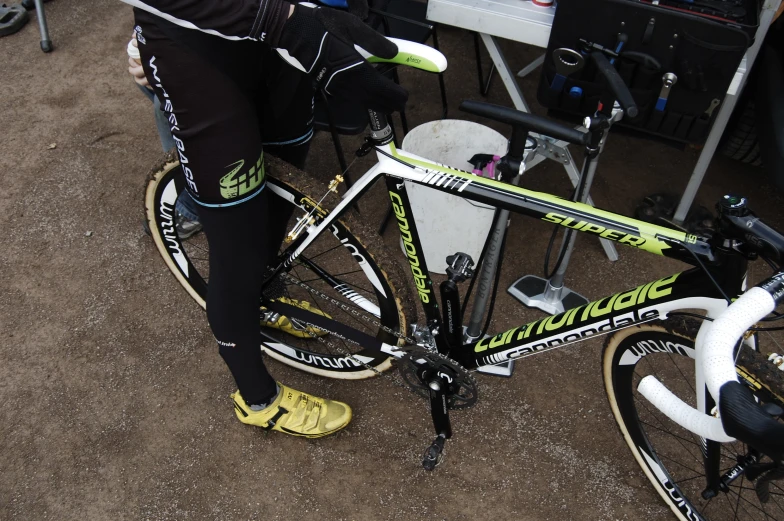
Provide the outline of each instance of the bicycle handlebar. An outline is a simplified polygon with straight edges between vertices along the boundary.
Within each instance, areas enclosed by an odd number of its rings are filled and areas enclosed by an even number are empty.
[[[590,54],[599,71],[607,81],[612,93],[628,117],[633,118],[639,114],[639,110],[634,99],[629,90],[613,65],[609,61],[603,53],[599,51],[594,51]]]
[[[705,354],[703,360],[707,386],[712,395],[718,398],[720,416],[726,433],[770,455],[778,454],[780,459],[784,446],[784,425],[776,421],[759,406],[750,390],[738,381],[735,369],[734,350],[737,341],[748,329],[775,309],[777,302],[774,296],[777,292],[780,299],[784,275],[780,274],[747,291],[715,320],[705,338]]]
[[[737,377],[734,354],[736,343],[748,329],[775,309],[778,301],[784,300],[784,273],[780,273],[746,292],[726,309],[710,326],[702,346],[702,357],[698,357],[704,372],[706,386],[719,405],[720,420],[696,410],[671,393],[653,376],[646,376],[639,384],[638,391],[663,413],[685,428],[705,438],[726,443],[736,438],[775,458],[781,458],[784,447],[784,424],[778,422],[761,408],[748,388],[739,382]]]

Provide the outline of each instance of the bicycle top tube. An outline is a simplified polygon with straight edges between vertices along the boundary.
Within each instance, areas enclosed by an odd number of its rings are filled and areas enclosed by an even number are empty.
[[[570,201],[545,192],[538,192],[480,176],[436,162],[396,148],[392,142],[379,147],[377,152],[380,168],[385,174],[421,184],[471,200],[503,208],[548,222],[592,234],[656,254],[676,258],[693,265],[694,259],[690,251],[712,261],[712,249],[706,239],[678,230],[638,220],[581,203]]]

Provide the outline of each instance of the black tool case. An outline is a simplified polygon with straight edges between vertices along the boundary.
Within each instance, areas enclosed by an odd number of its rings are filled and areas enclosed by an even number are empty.
[[[669,0],[666,5],[653,5],[650,1],[632,0],[559,0],[557,7],[537,95],[539,102],[547,108],[572,114],[586,116],[594,113],[606,88],[586,52],[585,42],[596,44],[613,51],[617,50],[623,34],[625,38],[619,57],[614,58],[614,65],[632,93],[639,108],[637,118],[625,117],[620,124],[682,142],[700,144],[704,142],[713,121],[758,26],[760,9],[759,0],[743,0],[742,16],[729,19],[697,12],[692,4]],[[557,81],[553,51],[560,48],[574,49],[584,55],[585,65],[562,81]],[[678,76],[665,103],[659,101],[664,76],[667,72]],[[718,3],[736,4],[737,0],[713,0]],[[640,60],[639,54],[649,55],[655,60]],[[623,57],[626,51],[635,59]]]

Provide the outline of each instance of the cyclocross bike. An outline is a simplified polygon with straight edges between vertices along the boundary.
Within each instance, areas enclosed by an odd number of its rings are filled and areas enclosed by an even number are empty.
[[[743,197],[727,196],[719,203],[716,233],[705,237],[637,220],[511,184],[524,171],[526,150],[538,136],[550,136],[585,148],[587,164],[597,153],[611,113],[603,108],[586,121],[587,132],[515,110],[477,102],[463,102],[461,110],[512,125],[509,152],[497,164],[500,180],[473,175],[396,149],[386,116],[369,110],[370,134],[359,153],[376,152],[379,161],[339,198],[332,196],[339,178],[325,192],[324,185],[274,159],[267,162],[267,189],[294,207],[290,233],[267,277],[260,304],[262,324],[283,314],[300,327],[300,337],[263,327],[263,350],[277,360],[311,373],[333,378],[362,379],[380,374],[396,363],[406,385],[429,399],[437,438],[424,454],[423,465],[430,470],[439,462],[445,440],[452,436],[448,410],[473,406],[478,396],[473,370],[525,357],[610,332],[603,350],[603,374],[609,403],[625,440],[650,481],[680,519],[784,519],[782,451],[784,447],[784,373],[759,353],[754,324],[778,318],[773,309],[784,299],[784,278],[778,265],[784,257],[784,237],[752,214]],[[472,276],[474,261],[463,253],[448,257],[448,277],[437,291],[424,258],[404,181],[598,236],[651,253],[681,260],[694,268],[500,333],[471,339],[461,334],[464,309],[455,285]],[[209,281],[208,246],[202,234],[183,240],[176,234],[174,208],[185,184],[178,161],[171,154],[149,178],[146,193],[146,214],[154,240],[167,265],[191,296],[203,307]],[[403,270],[378,236],[351,210],[359,198],[379,180],[384,180],[409,266]],[[591,56],[610,85],[604,107],[613,107],[615,100],[627,113],[638,111],[633,99],[604,55],[595,51]],[[400,53],[393,61],[436,72],[446,69],[446,59],[431,48],[398,41]],[[747,264],[758,257],[766,259],[776,274],[745,294]],[[414,301],[421,303],[422,316],[413,335],[406,320],[415,317]],[[310,302],[310,309],[287,305],[269,294]]]

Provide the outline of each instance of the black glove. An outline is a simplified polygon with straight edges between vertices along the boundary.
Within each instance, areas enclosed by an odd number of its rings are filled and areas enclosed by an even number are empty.
[[[325,90],[328,94],[348,100],[363,103],[366,107],[385,113],[402,110],[409,94],[403,88],[383,76],[356,52],[354,44],[379,57],[389,59],[397,54],[397,46],[366,25],[357,17],[346,12],[327,8],[320,8],[307,4],[297,4],[293,14],[284,25],[277,46],[284,60],[307,73],[313,81],[315,88]]]

